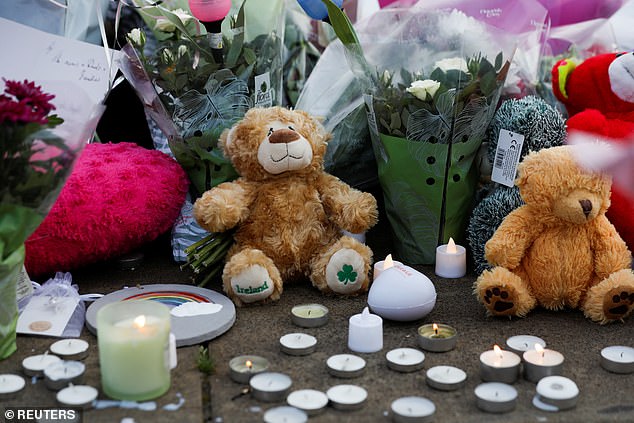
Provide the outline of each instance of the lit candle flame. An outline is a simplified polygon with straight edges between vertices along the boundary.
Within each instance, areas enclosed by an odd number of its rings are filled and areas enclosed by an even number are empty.
[[[535,346],[535,350],[542,355],[540,356],[543,357],[544,357],[544,348],[538,343],[536,343]]]
[[[453,238],[450,237],[450,238],[447,245],[446,252],[449,254],[456,254],[457,252],[456,244],[455,243],[453,239]]]
[[[435,335],[438,335],[439,328],[437,324],[435,323],[433,323],[432,327],[434,331]]]
[[[394,266],[393,260],[391,254],[388,254],[385,259],[384,262],[383,270],[385,270]]]
[[[251,371],[253,364],[251,360],[247,360],[245,363],[246,366],[248,371]]]
[[[134,326],[137,328],[142,328],[145,326],[146,322],[146,317],[143,315],[138,315],[134,320]]]
[[[503,355],[502,350],[498,345],[494,345],[493,350],[494,348],[495,353],[498,357],[503,358]]]

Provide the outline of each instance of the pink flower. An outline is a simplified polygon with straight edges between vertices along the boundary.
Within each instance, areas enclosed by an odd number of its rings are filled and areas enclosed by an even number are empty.
[[[33,83],[26,80],[22,82],[7,80],[3,78],[5,85],[5,94],[0,94],[0,123],[7,121],[18,123],[31,123],[46,124],[48,121],[47,116],[51,110],[56,108],[50,102],[54,97],[54,95],[44,93],[41,88]]]

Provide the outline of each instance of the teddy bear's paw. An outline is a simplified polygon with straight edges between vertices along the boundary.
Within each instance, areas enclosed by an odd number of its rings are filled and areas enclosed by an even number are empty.
[[[603,304],[603,310],[606,318],[610,320],[618,320],[623,318],[630,314],[634,308],[634,287],[617,287],[610,290],[605,294]]]
[[[483,272],[476,282],[474,288],[474,292],[482,304],[486,307],[489,314],[495,316],[518,316],[523,317],[536,306],[536,300],[525,285],[521,278],[507,269],[500,267],[496,267],[491,270]]]
[[[499,315],[514,315],[517,307],[514,301],[516,295],[515,291],[512,287],[496,286],[485,290],[483,301],[492,314]]]
[[[246,268],[236,275],[232,277],[230,283],[233,294],[237,297],[244,303],[252,303],[265,300],[273,295],[275,289],[275,285],[266,268],[260,265],[251,265]]]
[[[326,268],[326,281],[329,288],[334,292],[338,294],[354,294],[367,287],[367,275],[365,271],[365,260],[356,250],[349,248],[342,248],[334,253],[331,257]]]

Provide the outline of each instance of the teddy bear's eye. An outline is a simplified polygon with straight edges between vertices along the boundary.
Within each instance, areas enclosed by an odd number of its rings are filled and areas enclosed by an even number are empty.
[[[622,52],[620,53],[616,53],[615,58],[621,57],[622,55],[627,54]]]
[[[288,126],[289,129],[293,131],[295,131],[294,127],[292,126]]]
[[[269,128],[268,135],[266,136],[270,136],[274,131],[273,128]]]

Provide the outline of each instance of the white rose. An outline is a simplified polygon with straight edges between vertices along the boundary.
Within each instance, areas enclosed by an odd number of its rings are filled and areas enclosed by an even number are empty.
[[[387,84],[390,80],[391,76],[388,70],[384,70],[384,72],[382,76],[383,83]]]
[[[440,86],[440,82],[433,80],[428,79],[426,80],[418,80],[413,82],[406,90],[408,92],[412,94],[416,97],[421,100],[425,101],[428,93],[432,98]]]
[[[186,55],[188,51],[186,46],[185,45],[181,45],[178,47],[177,54],[177,55],[179,58],[184,56]]]
[[[444,73],[450,70],[459,70],[464,72],[468,72],[467,62],[462,58],[454,57],[456,58],[449,58],[440,60],[436,62],[434,66],[441,69]]]
[[[145,45],[146,40],[146,36],[144,32],[140,29],[139,28],[135,28],[129,32],[127,36],[127,37],[135,46],[142,47]]]
[[[176,30],[176,26],[170,21],[166,18],[162,16],[156,18],[155,29],[165,32],[173,32]],[[170,11],[174,14],[179,18],[184,25],[188,23],[193,18],[188,12],[180,8]]]

